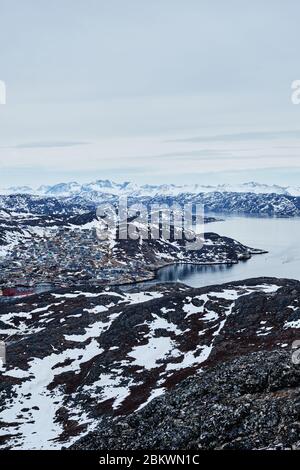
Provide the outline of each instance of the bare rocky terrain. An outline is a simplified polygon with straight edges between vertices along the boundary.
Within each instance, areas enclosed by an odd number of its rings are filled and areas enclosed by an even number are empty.
[[[76,448],[169,448],[218,448],[224,446],[248,448],[268,447],[275,443],[279,446],[296,446],[298,433],[297,420],[298,368],[292,364],[291,347],[300,332],[300,285],[298,281],[267,278],[259,278],[224,285],[195,289],[179,284],[158,285],[146,290],[131,289],[126,292],[114,287],[101,288],[67,289],[19,300],[0,307],[0,339],[7,343],[7,364],[1,367],[0,424],[1,449],[58,449],[72,445]],[[285,422],[276,418],[280,413],[284,411]],[[247,422],[252,416],[254,421],[249,429]],[[284,435],[283,429],[296,427]],[[267,412],[261,417],[260,405]],[[275,392],[273,403],[267,399]]]
[[[284,350],[276,350],[252,353],[206,370],[203,374],[190,377],[164,396],[154,400],[142,410],[123,419],[119,418],[114,422],[106,418],[96,431],[90,433],[71,447],[76,450],[85,449],[108,450],[187,450],[300,450],[300,366],[291,364],[291,354]]]

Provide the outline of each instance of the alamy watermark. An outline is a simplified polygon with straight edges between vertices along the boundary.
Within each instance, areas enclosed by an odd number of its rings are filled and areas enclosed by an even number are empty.
[[[174,203],[170,205],[157,203],[148,205],[140,203],[129,205],[126,197],[120,197],[117,205],[104,203],[97,207],[97,218],[100,223],[97,229],[97,237],[102,241],[110,239],[121,240],[163,240],[174,242],[181,240],[184,241],[184,248],[189,251],[202,249],[204,241],[204,208],[202,204],[182,204]]]
[[[6,85],[4,81],[0,80],[0,105],[5,105],[6,103]]]
[[[2,363],[3,367],[6,363],[6,343],[4,341],[0,341],[0,362],[1,360],[0,366],[1,364]]]
[[[294,105],[299,105],[300,103],[300,80],[294,80],[291,85],[292,94],[291,95],[291,100]]]
[[[295,340],[292,344],[292,363],[298,365],[296,364],[300,364],[300,340]]]

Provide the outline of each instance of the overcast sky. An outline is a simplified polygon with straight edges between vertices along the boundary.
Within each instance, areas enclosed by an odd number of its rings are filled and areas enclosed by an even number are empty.
[[[300,173],[300,107],[291,104],[291,81],[300,78],[299,47],[300,41],[300,2],[296,0],[234,0],[81,0],[0,0],[0,79],[7,83],[7,105],[0,105],[0,186],[27,184],[36,185],[74,180],[83,181],[108,178],[118,181],[129,180],[142,183],[182,182],[214,183],[253,180],[281,184],[298,184]]]

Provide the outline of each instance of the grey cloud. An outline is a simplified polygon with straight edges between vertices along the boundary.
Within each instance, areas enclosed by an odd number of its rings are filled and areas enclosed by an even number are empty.
[[[176,139],[165,141],[168,142],[180,142],[185,143],[192,142],[190,143],[205,142],[228,142],[235,141],[258,140],[271,140],[285,138],[300,139],[300,130],[294,131],[279,131],[271,132],[273,131],[265,132],[248,132],[242,133],[224,134],[209,136],[197,136],[188,138],[180,139]]]
[[[79,146],[84,145],[89,145],[89,142],[75,142],[61,141],[59,142],[37,142],[25,143],[17,145],[11,148],[21,149],[48,148],[69,147]]]

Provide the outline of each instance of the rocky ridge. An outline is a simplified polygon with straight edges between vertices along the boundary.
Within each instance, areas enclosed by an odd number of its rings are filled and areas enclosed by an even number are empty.
[[[300,215],[300,200],[299,191],[292,194],[285,192],[267,192],[245,191],[241,189],[237,191],[229,191],[225,188],[209,191],[201,191],[191,192],[187,191],[169,193],[164,191],[150,192],[137,192],[130,190],[125,194],[130,205],[142,203],[146,205],[157,204],[178,204],[182,205],[190,203],[204,205],[206,213],[211,212],[218,214],[242,214],[269,217],[294,217]],[[100,204],[106,203],[113,204],[118,204],[120,194],[109,192],[105,187],[97,190],[83,191],[51,195],[47,194],[38,195],[28,194],[14,194],[0,195],[0,211],[13,211],[17,213],[40,213],[44,215],[56,215],[69,213],[76,214],[93,210]]]
[[[107,419],[101,423],[101,428],[91,433],[74,445],[72,449],[123,450],[179,450],[300,450],[300,366],[291,363],[291,355],[288,351],[276,350],[271,352],[259,352],[250,354],[215,367],[199,376],[189,378],[163,397],[157,398],[141,411],[112,423]]]
[[[298,373],[291,361],[291,346],[298,337],[300,322],[300,282],[291,280],[260,278],[195,289],[179,284],[156,285],[146,290],[136,288],[125,291],[114,287],[98,288],[67,289],[15,301],[13,304],[1,306],[0,323],[0,339],[7,343],[7,364],[1,367],[0,422],[1,448],[36,449],[59,448],[73,444],[78,448],[137,448],[146,448],[145,439],[158,448],[190,447],[215,448],[229,445],[245,447],[271,445],[265,436],[277,433],[280,441],[279,421],[267,414],[266,421],[259,421],[257,443],[253,440],[246,441],[239,424],[252,406],[256,409],[258,396],[251,397],[251,382],[263,383],[262,394],[275,391],[267,386],[272,382],[272,363],[278,368],[279,397],[297,397]],[[298,409],[295,401],[293,414],[288,412],[288,402],[285,403],[286,423],[292,426]],[[222,409],[228,403],[228,426],[223,426]],[[296,441],[287,433],[281,444],[293,446]],[[161,421],[161,432],[154,441],[154,424]],[[282,369],[277,359],[283,354],[287,367]],[[209,418],[215,412],[216,433]],[[241,391],[244,382],[249,385],[243,398]],[[196,413],[191,427],[189,409]],[[233,425],[235,415],[237,433],[235,439]],[[241,407],[236,416],[234,411],[240,402]],[[247,357],[262,367],[254,367]],[[254,385],[253,393],[259,390],[260,385]],[[250,407],[243,401],[245,397],[250,400]],[[214,371],[223,379],[214,379]],[[222,435],[216,436],[217,429],[222,429]],[[197,401],[197,389],[202,399]],[[115,424],[111,421],[112,416],[117,420]],[[148,419],[148,432],[145,427]]]

